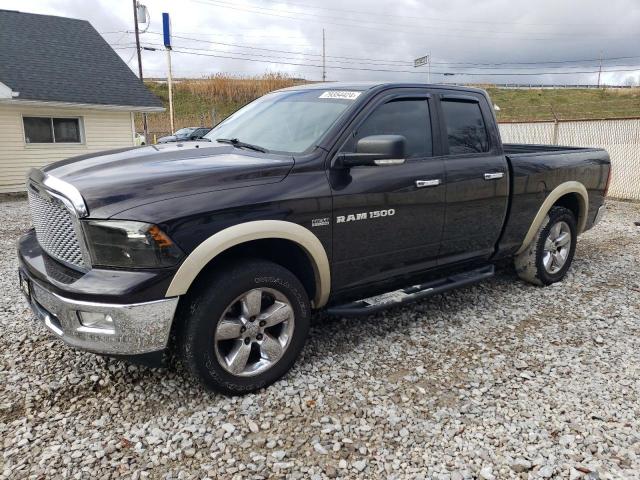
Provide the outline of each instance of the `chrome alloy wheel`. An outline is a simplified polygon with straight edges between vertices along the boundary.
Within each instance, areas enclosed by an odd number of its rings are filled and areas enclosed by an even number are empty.
[[[543,264],[547,272],[554,274],[560,271],[564,266],[567,260],[571,246],[571,231],[568,223],[561,221],[551,227],[547,238],[544,245]]]
[[[294,328],[294,311],[287,297],[277,290],[266,288],[255,288],[236,298],[225,310],[216,327],[214,338],[215,353],[218,361],[225,370],[236,376],[253,376],[268,370],[281,358],[288,347],[292,337]]]

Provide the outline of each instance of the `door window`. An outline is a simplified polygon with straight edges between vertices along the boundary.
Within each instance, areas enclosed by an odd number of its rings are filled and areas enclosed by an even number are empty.
[[[488,137],[486,127],[481,112],[479,103],[474,102],[443,100],[441,103],[447,130],[449,153],[453,155],[458,154],[478,153],[487,152],[489,149]]]
[[[371,135],[403,135],[407,141],[407,158],[416,158],[432,156],[432,148],[431,129],[428,103],[427,99],[396,99],[379,106],[357,129],[346,151],[354,151],[358,140]]]

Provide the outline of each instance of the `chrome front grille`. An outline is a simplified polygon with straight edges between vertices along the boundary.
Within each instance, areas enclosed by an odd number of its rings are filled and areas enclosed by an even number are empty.
[[[53,196],[44,196],[32,188],[28,188],[28,197],[33,222],[39,244],[51,257],[76,267],[86,268],[81,245],[78,237],[74,219],[72,214],[61,200]]]

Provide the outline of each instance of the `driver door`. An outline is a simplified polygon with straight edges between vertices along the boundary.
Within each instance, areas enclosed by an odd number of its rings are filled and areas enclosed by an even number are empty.
[[[443,229],[445,192],[443,159],[438,156],[438,147],[434,148],[433,138],[439,138],[437,120],[430,96],[426,89],[400,89],[382,94],[369,103],[352,123],[337,152],[354,152],[359,139],[372,135],[403,135],[407,140],[406,161],[402,165],[352,167],[348,169],[332,167],[329,172],[333,198],[333,249],[332,288],[338,290],[349,289],[425,270],[435,267]]]

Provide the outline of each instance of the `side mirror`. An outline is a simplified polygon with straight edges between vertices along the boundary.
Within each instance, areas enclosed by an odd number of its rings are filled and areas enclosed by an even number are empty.
[[[337,157],[336,166],[344,168],[348,168],[360,166],[380,166],[399,165],[405,163],[406,151],[406,137],[399,135],[374,135],[361,138],[356,145],[356,153],[339,153]]]

